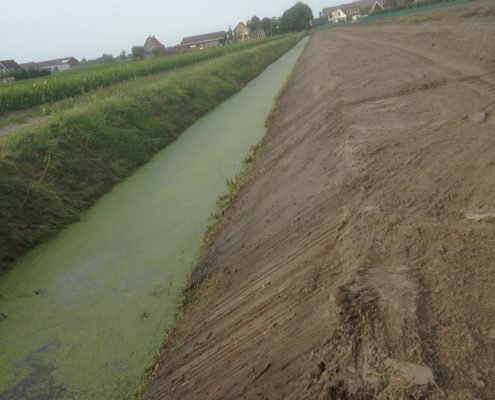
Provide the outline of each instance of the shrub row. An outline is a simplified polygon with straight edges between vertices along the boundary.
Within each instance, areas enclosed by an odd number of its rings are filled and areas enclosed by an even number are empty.
[[[103,194],[173,140],[193,122],[236,92],[292,47],[301,39],[301,35],[292,35],[285,38],[165,75],[152,83],[129,90],[126,96],[115,96],[81,109],[69,112],[46,123],[4,139],[0,146],[0,267],[4,267],[18,258],[35,245],[75,220]]]
[[[97,88],[106,87],[116,83],[148,75],[194,64],[206,60],[218,57],[260,45],[272,40],[277,40],[281,37],[277,37],[269,39],[245,42],[227,46],[218,47],[206,50],[126,63],[76,69],[40,79],[18,82],[13,85],[0,86],[0,115],[4,114],[9,111],[21,110],[48,102],[76,96]]]

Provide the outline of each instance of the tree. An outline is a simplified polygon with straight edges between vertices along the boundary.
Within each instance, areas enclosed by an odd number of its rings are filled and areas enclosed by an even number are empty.
[[[132,50],[132,58],[135,59],[143,59],[144,57],[144,47],[142,46],[133,46],[131,52]]]
[[[124,50],[120,53],[119,58],[121,60],[125,60],[127,59],[127,55],[125,50]]]
[[[262,19],[259,25],[259,27],[265,31],[265,33],[269,34],[271,30],[271,19],[266,17]]]
[[[100,63],[109,63],[114,61],[114,58],[112,54],[104,54],[96,60]]]
[[[310,28],[310,20],[314,17],[311,9],[306,3],[299,2],[289,9],[285,11],[280,21],[281,29],[284,32],[300,31],[306,29]]]
[[[271,26],[270,28],[274,36],[280,33],[281,33],[280,24],[280,22],[281,18],[273,17],[272,16],[271,22]]]
[[[254,16],[249,20],[248,25],[248,27],[252,30],[250,31],[254,31],[260,27],[260,22],[261,22],[259,17],[255,16]]]

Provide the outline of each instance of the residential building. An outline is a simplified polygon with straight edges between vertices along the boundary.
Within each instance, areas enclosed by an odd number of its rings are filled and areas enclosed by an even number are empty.
[[[0,74],[7,74],[13,72],[21,67],[13,60],[2,60],[4,61],[0,61]]]
[[[202,35],[188,37],[184,38],[181,43],[182,51],[188,51],[201,50],[221,46],[225,44],[227,39],[227,35],[225,31],[216,32]]]
[[[344,14],[346,14],[346,20],[352,19],[354,21],[365,15],[371,15],[381,10],[392,8],[393,5],[398,6],[414,2],[418,0],[358,0],[350,3],[332,7],[325,8],[324,7],[320,13],[320,17],[330,17],[332,22],[339,22],[344,20]],[[337,11],[341,9],[341,13]]]
[[[332,12],[338,9],[338,7],[326,7],[328,8],[323,8],[319,16],[320,18],[325,17],[329,18],[329,20],[331,20]]]
[[[342,22],[347,20],[347,15],[343,9],[339,8],[336,9],[336,10],[332,12],[331,17],[331,21],[334,23]]]
[[[361,11],[359,7],[355,7],[349,8],[341,7],[334,9],[328,17],[332,23],[337,23],[350,20],[355,21],[361,17]]]
[[[34,68],[45,69],[49,70],[53,73],[54,72],[59,72],[67,70],[76,67],[80,65],[79,61],[73,57],[67,57],[63,58],[45,61],[39,62],[32,62],[26,63],[19,65],[23,68]]]
[[[336,6],[325,8],[320,12],[320,17],[326,17],[330,16],[331,18],[333,12],[339,9],[345,12],[347,10],[355,10],[359,9],[359,15],[367,14],[367,11],[372,4],[376,0],[359,0],[348,3],[344,3]],[[351,18],[358,14],[351,13]],[[403,0],[395,0],[398,1],[405,1]],[[379,0],[382,1],[384,0]]]
[[[251,31],[247,24],[243,22],[240,22],[236,27],[234,30],[234,40],[239,42],[242,41],[250,40],[251,38]]]
[[[143,51],[144,58],[146,58],[146,59],[160,56],[164,56],[166,53],[166,49],[164,45],[154,36],[149,36],[146,40]]]
[[[361,10],[359,7],[355,7],[353,8],[348,8],[344,10],[347,16],[347,20],[352,19],[352,21],[355,21],[361,17]]]

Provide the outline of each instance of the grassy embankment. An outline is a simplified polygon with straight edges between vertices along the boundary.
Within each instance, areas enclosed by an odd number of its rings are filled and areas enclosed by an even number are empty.
[[[18,82],[12,85],[0,86],[0,115],[10,111],[22,110],[49,102],[81,95],[97,88],[107,87],[116,83],[125,81],[194,64],[203,61],[219,57],[249,48],[254,47],[273,40],[278,40],[282,37],[276,37],[260,41],[251,41],[190,53],[186,53],[146,60],[76,69],[48,77],[44,77]]]
[[[156,152],[172,141],[193,122],[239,90],[249,81],[262,72],[266,66],[277,59],[291,48],[301,39],[301,34],[288,37],[167,74],[149,84],[136,86],[125,95],[114,96],[67,113],[44,124],[6,138],[0,142],[0,221],[0,267],[4,267],[18,258],[29,249],[73,221],[97,199],[114,185],[152,157]]]

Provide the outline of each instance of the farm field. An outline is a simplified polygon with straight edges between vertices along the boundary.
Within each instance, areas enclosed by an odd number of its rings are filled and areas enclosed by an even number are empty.
[[[314,33],[281,99],[271,128],[248,179],[209,248],[200,261],[191,281],[191,302],[157,365],[153,382],[143,396],[145,400],[162,399],[414,399],[491,400],[495,391],[495,243],[495,4],[491,1],[478,1],[462,6],[365,26],[337,28]]]
[[[251,41],[190,53],[179,54],[146,60],[74,69],[63,73],[55,74],[51,76],[16,82],[15,84],[0,86],[0,115],[13,111],[24,109],[54,101],[81,95],[95,89],[109,86],[117,83],[179,68],[222,56],[263,44],[273,40],[279,40],[281,36],[263,40]]]

